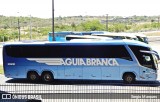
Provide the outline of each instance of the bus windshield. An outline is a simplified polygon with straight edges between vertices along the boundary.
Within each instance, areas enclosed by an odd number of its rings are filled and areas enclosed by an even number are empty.
[[[148,47],[136,46],[129,46],[135,55],[140,65],[142,66],[156,70],[157,69],[157,65],[155,55],[153,51],[149,48]]]
[[[158,67],[157,63],[156,62],[155,55],[150,53],[144,53],[146,52],[143,53],[142,51],[143,58],[143,62],[142,66],[144,66],[150,68],[157,69]]]
[[[144,53],[145,55],[143,55],[144,57],[144,59],[146,62],[150,62],[151,61],[156,69],[158,69],[158,59],[155,52],[153,51],[145,51],[141,50],[140,52]],[[147,55],[149,56],[145,56],[146,55],[149,54]],[[153,66],[152,65],[152,67],[153,67]]]

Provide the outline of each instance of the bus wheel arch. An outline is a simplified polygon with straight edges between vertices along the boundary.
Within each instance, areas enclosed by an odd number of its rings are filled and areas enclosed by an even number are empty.
[[[35,71],[28,71],[27,74],[27,79],[28,79],[33,82],[36,81],[38,81],[40,78],[39,74]]]
[[[43,71],[41,75],[42,80],[45,82],[52,82],[54,78],[54,76],[52,72],[50,71]]]
[[[123,75],[122,80],[123,78],[124,83],[130,84],[136,81],[136,75],[132,72],[125,72]]]

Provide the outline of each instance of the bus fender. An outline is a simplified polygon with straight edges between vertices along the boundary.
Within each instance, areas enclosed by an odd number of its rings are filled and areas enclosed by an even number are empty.
[[[122,76],[122,81],[123,79],[124,74],[128,73],[132,73],[135,77],[135,80],[137,80],[137,78],[138,78],[136,73],[135,72],[128,71],[124,72],[123,72],[121,76]]]
[[[28,73],[31,72],[36,72],[40,77],[40,74],[38,70],[34,69],[31,69],[26,71],[27,72],[26,75],[26,79],[28,77]]]
[[[53,76],[54,77],[55,77],[55,73],[51,70],[45,69],[41,71],[40,76],[41,76],[43,72],[51,72]]]

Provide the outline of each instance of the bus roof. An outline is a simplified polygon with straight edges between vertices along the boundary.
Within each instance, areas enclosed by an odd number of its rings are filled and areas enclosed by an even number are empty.
[[[100,34],[109,33],[111,32],[105,31],[89,31],[93,34]]]
[[[136,38],[136,36],[134,34],[130,33],[105,33],[103,34],[91,34],[94,36],[98,36],[96,35],[101,36],[106,36],[104,35],[109,36],[123,36],[132,38]]]
[[[54,32],[54,34],[60,34],[58,33],[63,34],[74,33],[71,31],[61,31],[59,32]],[[49,32],[49,34],[52,34],[52,32]]]
[[[106,37],[97,36],[85,35],[65,35],[67,36],[65,37],[67,41],[67,38],[79,39],[77,38],[82,39],[109,39],[107,40],[111,39],[110,40],[114,38]]]
[[[106,41],[108,40],[103,41],[105,40],[99,41],[83,41],[71,42],[67,41],[69,42],[59,42],[55,41],[51,42],[48,41],[44,42],[36,42],[26,43],[20,42],[12,43],[14,42],[10,43],[5,43],[4,46],[13,45],[134,45],[139,46],[150,47],[149,45],[142,42],[137,41],[133,40],[128,40],[124,39],[126,40],[110,40]]]

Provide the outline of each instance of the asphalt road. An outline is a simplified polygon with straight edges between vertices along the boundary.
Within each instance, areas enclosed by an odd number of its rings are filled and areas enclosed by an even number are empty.
[[[14,95],[18,94],[23,95],[37,95],[37,99],[42,100],[42,102],[67,102],[65,101],[71,102],[69,101],[78,102],[83,102],[87,101],[96,102],[103,102],[101,101],[108,102],[117,102],[117,100],[118,99],[118,102],[129,102],[127,101],[136,102],[160,102],[160,83],[159,81],[155,82],[137,82],[131,85],[125,84],[121,81],[81,81],[61,80],[57,80],[51,83],[42,83],[44,82],[33,83],[27,80],[23,79],[15,79],[7,78],[2,75],[0,75],[0,94],[9,94]],[[154,50],[156,50],[160,55],[160,41],[158,40],[154,41],[154,40],[150,42],[150,44]],[[144,93],[148,93],[148,95],[158,94],[158,96],[156,95],[151,98],[143,98],[142,100],[143,95],[147,95]],[[0,47],[0,64],[2,64],[2,51]],[[0,101],[1,102],[13,102],[11,101],[1,100]],[[111,95],[109,94],[115,94],[108,98],[107,99],[107,95]],[[127,95],[130,95],[130,98],[124,99],[122,99],[127,97]],[[74,93],[74,95],[78,95],[73,97],[70,93]],[[114,93],[121,93],[118,96]],[[160,76],[158,76],[158,80],[160,80]],[[71,99],[75,97],[78,97],[75,99]],[[100,96],[97,94],[103,94]],[[104,95],[105,95],[105,97],[101,97]],[[112,99],[113,98],[117,98],[117,99]],[[21,102],[23,101],[21,99],[20,102]],[[123,95],[122,93],[124,93],[124,97]],[[160,73],[160,69],[159,72],[157,73]],[[15,98],[15,95],[14,97],[11,98]],[[141,95],[138,94],[141,93]],[[79,94],[82,93],[84,94]],[[90,94],[85,94],[88,93]],[[135,93],[134,95],[132,94]],[[86,96],[89,95],[91,96]],[[85,99],[80,99],[83,98]],[[19,102],[19,101],[15,101],[18,102]]]
[[[159,81],[155,82],[137,82],[133,84],[125,84],[121,81],[81,81],[61,80],[57,80],[51,83],[42,83],[44,82],[33,83],[27,80],[23,79],[8,79],[3,77],[5,76],[0,75],[1,78],[6,80],[1,80],[0,87],[0,93],[10,93],[14,95],[33,95],[39,95],[40,99],[44,102],[66,102],[66,100],[74,101],[79,102],[83,102],[89,100],[92,102],[100,102],[105,101],[103,102],[109,101],[116,102],[118,101],[111,98],[118,98],[118,100],[120,100],[124,102],[128,102],[130,99],[131,101],[132,102],[159,102],[160,100],[159,95],[160,97],[160,83]],[[133,97],[133,95],[137,96],[138,95],[147,95],[152,95],[154,94],[157,99],[150,99],[150,101],[147,100],[149,99],[142,99],[139,101]],[[111,99],[106,98],[106,97],[112,93],[112,97],[108,96]],[[102,97],[98,95],[101,94],[105,96],[105,97]],[[78,96],[73,96],[76,94]],[[89,96],[87,98],[87,95],[91,95]],[[76,97],[78,99],[73,99]],[[83,99],[79,99],[79,97],[81,98]],[[69,96],[67,95],[72,94]],[[127,100],[126,99],[122,98],[127,98]],[[82,94],[79,93],[84,93]]]

